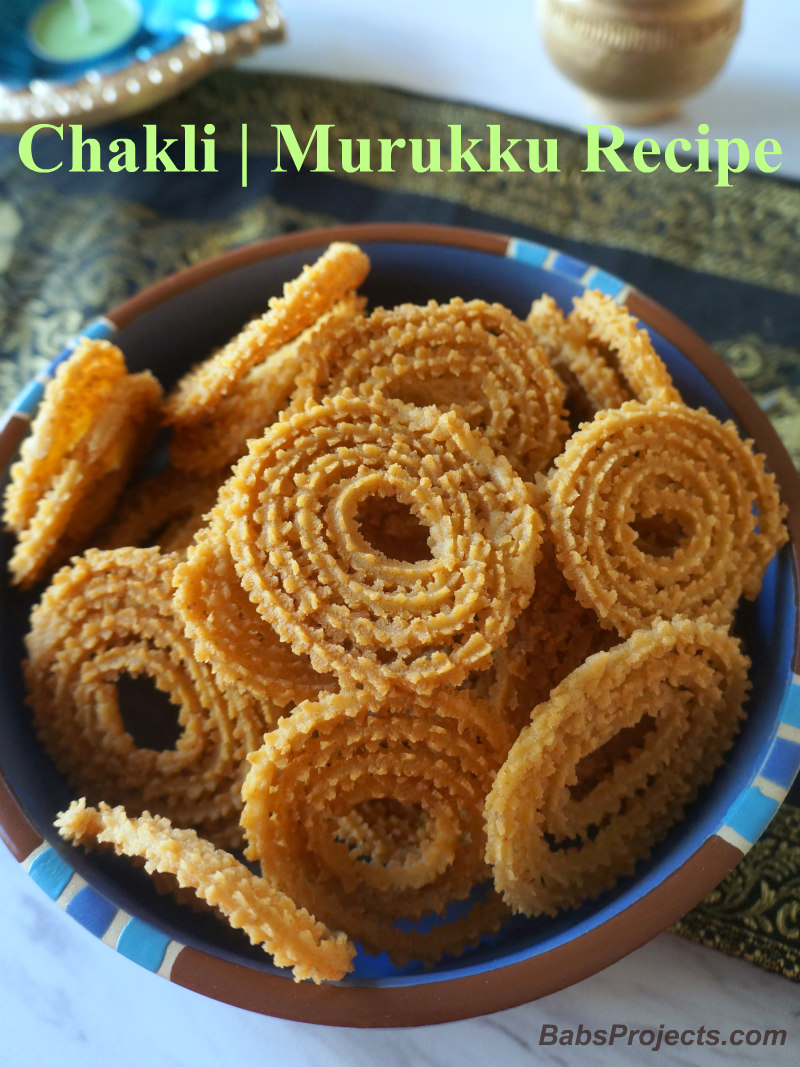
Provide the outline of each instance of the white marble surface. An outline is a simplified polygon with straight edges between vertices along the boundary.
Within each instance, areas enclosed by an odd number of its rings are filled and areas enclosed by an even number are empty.
[[[415,1067],[517,1067],[557,1065],[665,1064],[708,1065],[796,1065],[800,1051],[800,986],[666,933],[609,969],[573,987],[532,1004],[474,1020],[408,1030],[361,1030],[311,1026],[260,1016],[193,994],[135,965],[92,936],[48,899],[0,844],[0,1064],[4,1067],[137,1067],[147,1063],[167,1067]],[[788,1038],[783,1048],[663,1047],[657,1052],[627,1046],[572,1048],[539,1046],[541,1027],[609,1029],[616,1023],[638,1028],[717,1029],[726,1037],[733,1029],[786,1029]]]
[[[289,28],[286,43],[267,48],[244,66],[378,83],[457,101],[462,100],[580,130],[581,124],[598,121],[578,91],[549,61],[539,38],[535,0],[404,0],[403,4],[358,0],[279,0]],[[696,138],[698,123],[708,123],[712,138],[742,137],[751,147],[766,137],[778,139],[784,152],[780,175],[800,178],[800,6],[793,0],[745,0],[742,29],[724,69],[712,84],[686,102],[680,116],[660,125],[625,130],[631,140],[650,135],[663,143],[677,136]]]

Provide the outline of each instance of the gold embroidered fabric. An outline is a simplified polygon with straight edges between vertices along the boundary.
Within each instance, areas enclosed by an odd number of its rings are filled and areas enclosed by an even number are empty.
[[[583,173],[586,163],[585,138],[534,121],[481,108],[350,83],[225,73],[198,85],[194,92],[167,103],[158,113],[159,125],[177,131],[183,123],[198,122],[198,114],[215,115],[218,145],[239,151],[241,122],[248,122],[248,146],[253,153],[270,154],[276,146],[275,124],[290,124],[302,148],[316,124],[332,123],[331,138],[438,138],[447,141],[450,123],[461,124],[463,141],[481,137],[485,144],[474,153],[479,162],[487,165],[487,125],[499,124],[502,138],[557,140],[559,173],[416,173],[407,166],[394,173],[359,174],[356,181],[373,190],[411,193],[459,204],[512,224],[544,229],[561,237],[642,251],[682,266],[800,294],[798,243],[800,235],[800,187],[745,172],[726,190],[715,189],[713,175],[672,172],[662,167],[650,174],[609,172],[601,176]],[[317,159],[312,147],[306,166],[313,167]]]
[[[714,347],[758,400],[760,405],[767,413],[796,465],[800,468],[800,389],[797,384],[800,370],[800,347],[770,343],[750,332],[735,337],[723,337],[715,342]]]
[[[213,77],[122,129],[155,122],[161,134],[175,134],[184,123],[201,126],[214,119],[219,157],[230,152],[226,173],[214,180],[209,175],[36,175],[21,167],[13,138],[0,138],[0,402],[2,406],[51,359],[82,324],[164,275],[224,250],[283,232],[345,222],[410,220],[480,227],[553,244],[627,279],[686,319],[720,352],[766,410],[794,459],[800,466],[800,306],[800,186],[751,174],[737,176],[731,189],[715,189],[710,175],[670,172],[587,175],[582,172],[584,140],[580,136],[517,117],[383,89],[311,79],[226,72]],[[755,848],[722,885],[675,927],[676,932],[797,980],[800,976],[800,809],[786,803]],[[428,173],[312,174],[313,152],[303,173],[272,174],[275,123],[290,123],[302,145],[316,124],[334,123],[337,137],[445,137],[450,123],[460,122],[465,137],[485,137],[487,124],[500,123],[504,137],[558,138],[560,173]],[[249,124],[249,188],[241,189],[236,161],[242,123]],[[91,133],[105,139],[121,135],[118,128]]]
[[[800,982],[800,809],[785,804],[748,855],[717,889],[672,928],[678,933],[694,941],[720,949],[730,955],[744,958],[766,969]]]

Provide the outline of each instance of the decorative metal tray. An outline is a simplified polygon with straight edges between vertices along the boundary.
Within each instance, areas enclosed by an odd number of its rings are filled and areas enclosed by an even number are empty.
[[[214,69],[225,66],[269,43],[283,39],[285,23],[275,0],[5,0],[0,6],[0,132],[17,133],[36,123],[79,122],[90,127],[148,108],[175,94]],[[69,48],[68,35],[55,20],[66,13],[70,20],[102,17],[105,4],[127,9],[108,16],[114,26],[104,36],[98,25],[95,55],[80,55],[93,46]],[[114,46],[120,26],[120,13],[132,32]]]

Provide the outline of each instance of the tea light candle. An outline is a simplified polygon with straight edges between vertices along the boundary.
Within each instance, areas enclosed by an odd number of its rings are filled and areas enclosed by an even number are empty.
[[[32,17],[28,24],[28,35],[32,49],[42,58],[58,63],[73,63],[100,57],[116,49],[136,33],[141,25],[142,11],[139,0],[47,0]]]

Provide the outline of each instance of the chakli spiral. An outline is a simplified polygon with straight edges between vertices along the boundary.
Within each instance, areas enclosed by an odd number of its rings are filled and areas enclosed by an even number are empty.
[[[533,503],[535,491],[454,412],[362,398],[346,391],[303,410],[282,416],[249,450],[219,493],[228,525],[226,534],[237,575],[259,613],[298,654],[308,656],[318,673],[334,673],[342,684],[366,686],[381,696],[397,686],[424,694],[447,682],[458,684],[476,666],[487,663],[532,595],[542,520]],[[364,539],[359,516],[383,497],[394,497],[428,530],[429,557],[412,561],[392,559]]]
[[[137,812],[149,807],[184,826],[196,826],[217,843],[230,846],[240,842],[239,815],[246,754],[257,746],[274,717],[273,707],[218,682],[212,671],[197,659],[172,598],[172,575],[177,558],[154,549],[127,548],[109,551],[91,550],[57,573],[32,615],[24,670],[36,728],[44,746],[76,791],[87,798],[106,799]],[[173,746],[161,749],[137,744],[122,715],[119,687],[122,676],[147,678],[177,707],[178,737]]]

